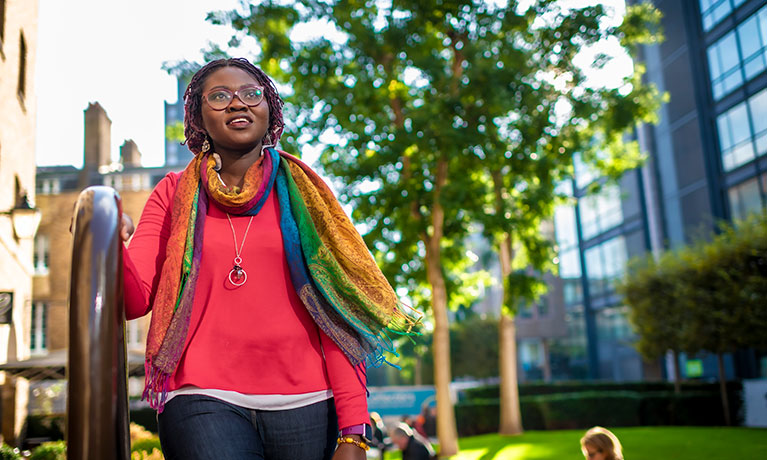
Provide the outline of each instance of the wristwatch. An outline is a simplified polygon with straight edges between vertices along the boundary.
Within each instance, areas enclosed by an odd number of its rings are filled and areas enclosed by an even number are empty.
[[[358,435],[362,437],[363,441],[369,444],[372,440],[373,436],[371,426],[367,424],[363,423],[364,424],[355,425],[343,428],[341,431],[341,436],[354,435]]]

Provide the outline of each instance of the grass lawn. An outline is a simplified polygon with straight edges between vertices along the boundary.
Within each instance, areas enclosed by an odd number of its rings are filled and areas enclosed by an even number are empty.
[[[730,460],[767,459],[767,430],[763,429],[711,427],[631,427],[611,430],[618,436],[624,448],[624,454],[627,460],[713,460],[717,459]],[[515,459],[534,460],[550,459],[563,460],[584,460],[580,452],[579,441],[585,430],[567,431],[531,431],[517,437],[503,437],[493,434],[459,439],[460,453],[450,459],[455,460],[511,460]],[[386,460],[402,459],[399,451],[386,455]]]

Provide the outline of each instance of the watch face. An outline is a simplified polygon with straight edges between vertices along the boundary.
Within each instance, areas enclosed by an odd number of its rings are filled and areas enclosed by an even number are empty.
[[[364,426],[364,433],[362,436],[366,443],[370,443],[373,439],[373,435],[372,428],[370,425],[366,424]]]

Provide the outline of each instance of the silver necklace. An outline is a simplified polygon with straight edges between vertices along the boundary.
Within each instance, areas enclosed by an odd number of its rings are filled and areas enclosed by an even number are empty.
[[[251,224],[254,216],[251,216],[239,248],[237,244],[236,235],[231,219],[228,213],[226,213],[233,235],[235,252],[234,265],[232,269],[229,273],[228,278],[231,284],[237,287],[242,286],[247,280],[247,274],[241,265],[242,263],[241,253]]]

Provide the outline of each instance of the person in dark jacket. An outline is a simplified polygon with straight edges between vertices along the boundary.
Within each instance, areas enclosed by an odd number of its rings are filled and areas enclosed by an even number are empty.
[[[402,452],[402,460],[431,460],[436,458],[435,453],[429,441],[416,432],[409,426],[403,423],[399,423],[390,433],[391,442],[398,447]]]

